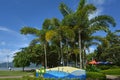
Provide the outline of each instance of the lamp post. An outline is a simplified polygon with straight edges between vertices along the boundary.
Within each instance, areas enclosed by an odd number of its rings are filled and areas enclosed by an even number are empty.
[[[7,55],[7,69],[9,66],[9,55]]]

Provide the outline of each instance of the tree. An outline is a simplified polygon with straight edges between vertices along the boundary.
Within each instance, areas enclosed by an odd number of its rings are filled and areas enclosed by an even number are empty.
[[[23,49],[22,50],[22,51],[16,53],[16,56],[15,54],[13,62],[15,67],[22,67],[23,68],[23,72],[25,67],[30,65],[30,55],[27,55],[30,53],[28,53],[26,48]]]
[[[42,45],[38,44],[33,45],[33,44],[32,42],[28,48],[30,50],[28,55],[31,55],[30,62],[34,63],[35,65],[36,63],[36,66],[40,64],[42,64],[44,67],[44,55],[45,57],[44,52],[44,47]]]
[[[119,48],[120,44],[120,35],[118,34],[119,30],[114,31],[116,32],[109,32],[106,36],[105,38],[104,36],[104,39],[101,44],[100,43],[96,50],[97,56],[96,54],[97,60],[102,61],[110,61],[117,65],[120,65],[119,59],[120,55],[119,52],[120,54],[120,46]]]
[[[43,24],[43,29],[41,30],[35,28],[29,27],[23,27],[21,30],[21,34],[25,34],[23,35],[30,34],[34,35],[38,38],[36,38],[31,42],[33,46],[34,45],[38,43],[41,43],[39,44],[43,45],[44,49],[45,61],[45,68],[47,68],[47,53],[46,55],[47,51],[46,53],[47,49],[46,51],[47,43],[47,42],[45,38],[45,35],[47,31],[47,29],[49,25],[49,19],[46,19]]]
[[[78,45],[79,49],[79,53],[80,67],[81,68],[83,67],[82,62],[82,52],[86,42],[89,42],[91,39],[92,34],[96,32],[97,31],[103,30],[104,31],[109,31],[109,24],[112,24],[110,25],[115,26],[115,22],[113,18],[109,16],[105,15],[100,15],[95,17],[91,19],[89,19],[89,15],[96,11],[96,7],[92,4],[86,4],[86,0],[80,0],[77,10],[74,12],[64,4],[62,3],[60,6],[60,10],[64,17],[62,21],[62,25],[67,26],[75,31],[79,46]]]

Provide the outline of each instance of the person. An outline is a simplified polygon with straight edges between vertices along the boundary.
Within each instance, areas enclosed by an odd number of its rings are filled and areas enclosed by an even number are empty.
[[[11,71],[11,67],[9,67],[10,72]]]

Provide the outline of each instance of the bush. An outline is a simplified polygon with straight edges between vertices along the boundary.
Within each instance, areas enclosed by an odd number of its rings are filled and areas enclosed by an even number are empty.
[[[24,80],[47,80],[42,77],[37,78],[35,77],[25,76],[21,79]],[[53,79],[48,79],[51,80]]]
[[[113,65],[97,65],[96,67],[102,70],[112,69],[119,68],[120,68],[119,66]]]
[[[97,69],[98,68],[102,70],[110,69],[112,67],[109,65],[97,65]]]
[[[101,70],[95,66],[97,65],[88,65],[86,69],[86,71],[95,72],[99,72]]]
[[[56,79],[48,78],[39,77],[39,78],[27,76],[25,76],[20,80],[56,80]],[[58,80],[81,80],[79,79],[57,79]]]
[[[119,66],[113,65],[115,66],[110,67],[110,69],[120,69],[120,66]]]
[[[102,70],[101,72],[107,75],[120,75],[120,68],[118,69],[114,69]]]
[[[87,79],[92,80],[106,80],[106,78],[105,74],[96,72],[89,72],[85,73],[87,74]]]

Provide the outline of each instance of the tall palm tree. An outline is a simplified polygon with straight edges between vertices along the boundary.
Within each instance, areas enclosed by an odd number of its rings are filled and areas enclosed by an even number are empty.
[[[31,34],[36,36],[38,38],[36,38],[32,41],[30,45],[33,45],[39,42],[41,44],[44,46],[44,50],[45,60],[45,68],[47,68],[47,53],[46,55],[47,51],[46,53],[47,42],[45,37],[46,33],[48,30],[50,24],[50,20],[48,19],[46,19],[43,23],[43,29],[41,30],[34,28],[30,27],[26,27],[26,26],[21,29],[21,34],[28,35],[26,34]]]
[[[105,15],[100,15],[95,17],[91,19],[89,19],[89,15],[96,11],[96,7],[92,4],[86,4],[86,0],[80,0],[77,10],[74,12],[70,11],[72,10],[70,9],[64,4],[60,5],[60,10],[64,17],[62,21],[63,25],[68,26],[73,29],[74,29],[75,33],[76,31],[76,36],[78,36],[77,39],[78,39],[79,47],[79,56],[80,64],[80,68],[82,68],[82,49],[84,48],[84,44],[87,40],[88,42],[90,38],[91,40],[90,36],[97,31],[103,30],[104,31],[109,31],[109,24],[112,24],[110,25],[115,26],[115,22],[113,18],[109,16]]]
[[[60,52],[60,60],[62,65],[64,66],[64,61],[63,52],[62,48],[63,50],[63,41],[62,43],[63,37],[63,33],[62,35],[63,31],[63,28],[61,26],[61,22],[56,18],[52,18],[50,22],[51,26],[50,24],[51,28],[46,34],[46,40],[51,43],[59,42],[59,44],[60,50],[59,48]]]
[[[51,43],[56,40],[58,40],[60,44],[59,43],[61,55],[60,58],[61,56],[61,61],[64,66],[64,51],[63,50],[64,46],[62,46],[66,44],[67,49],[66,47],[67,54],[68,56],[68,45],[69,47],[68,42],[75,40],[74,39],[74,37],[75,35],[73,30],[66,26],[61,26],[61,22],[56,18],[52,18],[54,19],[51,19],[51,27],[52,27],[46,34],[46,40]],[[68,63],[68,58],[67,60],[67,65]]]

